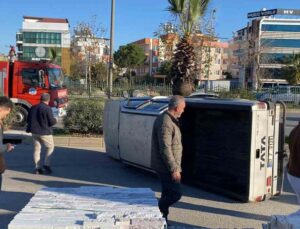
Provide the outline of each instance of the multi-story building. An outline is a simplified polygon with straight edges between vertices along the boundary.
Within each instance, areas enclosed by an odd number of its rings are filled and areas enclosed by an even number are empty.
[[[296,53],[300,53],[300,10],[294,10],[272,9],[249,13],[247,17],[251,20],[246,27],[236,32],[234,39],[235,44],[240,48],[235,50],[236,57],[238,58],[240,79],[246,86],[257,88],[259,83],[269,80],[285,80],[282,73],[282,67],[286,66],[291,56]]]
[[[222,42],[217,39],[213,37],[201,34],[196,34],[193,38],[193,44],[197,62],[198,68],[199,69],[197,79],[201,81],[212,80],[217,80],[224,79],[224,73],[227,72],[228,66],[228,58],[229,58],[227,50],[228,48],[228,42]]]
[[[69,23],[67,19],[51,18],[38,17],[24,16],[23,19],[22,27],[16,36],[17,42],[18,53],[18,58],[22,60],[39,60],[44,59],[48,60],[52,59],[55,54],[56,57],[56,62],[61,65],[64,70],[67,74],[70,72],[70,36]]]
[[[228,69],[228,44],[227,42],[221,42],[215,38],[212,38],[206,35],[200,34],[195,34],[192,39],[192,43],[194,48],[198,70],[197,80],[218,80],[224,78],[224,74]],[[160,37],[159,55],[159,64],[166,60],[171,60],[176,49],[176,45],[179,41],[179,36],[173,33],[169,33]]]
[[[179,36],[177,34],[173,33],[169,33],[167,34],[161,35],[159,41],[159,63],[161,63],[165,61],[169,61],[172,59],[174,52],[176,48],[176,44],[177,44],[179,40]]]
[[[221,42],[215,39],[209,40],[203,34],[198,34],[192,40],[196,55],[201,59],[197,62],[198,64],[199,74],[197,78],[200,80],[209,80],[224,79],[224,73],[228,71],[228,59],[229,57],[227,52],[228,46],[228,42]],[[144,64],[136,68],[136,72],[137,76],[143,76],[149,74],[150,76],[154,76],[161,64],[165,61],[170,61],[173,57],[176,45],[179,41],[179,36],[173,33],[170,33],[163,35],[159,38],[145,38],[131,43],[137,45],[141,47],[145,52],[146,60]],[[204,66],[209,66],[207,72]],[[205,64],[209,62],[209,65]]]
[[[159,51],[158,53],[159,47],[159,39],[155,38],[146,38],[130,43],[137,45],[143,49],[146,57],[145,64],[141,65],[136,68],[136,75],[139,76],[144,76],[148,74],[149,76],[153,76],[156,72],[159,66]]]
[[[83,36],[75,35],[74,40],[73,38],[74,47],[73,47],[82,58],[82,59],[86,59],[88,56],[95,61],[99,61],[107,63],[109,62],[109,57],[110,49],[109,42],[110,40],[106,38],[100,38],[87,36]]]

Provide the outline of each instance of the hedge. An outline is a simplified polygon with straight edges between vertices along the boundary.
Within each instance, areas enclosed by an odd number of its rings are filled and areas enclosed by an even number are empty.
[[[69,130],[70,133],[91,134],[102,134],[103,116],[104,105],[104,101],[100,99],[76,99],[72,100],[67,108],[67,114],[63,120],[65,128]]]

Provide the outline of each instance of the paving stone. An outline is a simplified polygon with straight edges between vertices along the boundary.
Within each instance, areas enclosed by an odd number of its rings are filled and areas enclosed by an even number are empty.
[[[66,229],[70,228],[75,229],[93,229],[114,228],[119,229],[156,228],[161,229],[165,228],[165,221],[160,212],[157,206],[157,200],[153,191],[148,188],[122,188],[106,187],[85,186],[78,188],[45,188],[37,192],[26,206],[22,209],[20,213],[16,215],[9,225],[7,229]]]

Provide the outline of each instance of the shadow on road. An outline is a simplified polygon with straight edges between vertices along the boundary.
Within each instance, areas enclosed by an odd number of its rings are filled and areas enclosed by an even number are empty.
[[[184,202],[180,202],[173,206],[177,208],[190,210],[204,212],[216,214],[220,215],[224,215],[237,217],[251,219],[259,220],[264,221],[268,221],[270,218],[270,216],[260,215],[256,214],[248,213],[220,208],[210,207],[208,206],[196,205],[189,203]]]
[[[14,192],[0,191],[0,209],[5,211],[5,214],[0,214],[0,228],[2,229],[7,228],[7,226],[17,212],[19,212],[29,201],[33,194],[29,193],[19,192]]]
[[[52,166],[53,170],[52,179],[61,178],[72,180],[72,182],[65,182],[45,181],[41,183],[34,178],[32,182],[42,185],[52,187],[59,185],[58,187],[81,186],[84,185],[94,185],[126,187],[148,187],[157,192],[160,192],[160,184],[155,174],[150,172],[127,165],[110,158],[107,154],[97,151],[82,149],[56,147],[52,159]],[[33,173],[34,169],[34,165],[32,159],[32,145],[21,145],[14,153],[6,155],[7,161],[9,169],[21,172],[29,173],[36,177]],[[234,200],[204,191],[198,188],[188,186],[188,188],[184,188],[184,195],[191,197],[230,203],[237,203]]]

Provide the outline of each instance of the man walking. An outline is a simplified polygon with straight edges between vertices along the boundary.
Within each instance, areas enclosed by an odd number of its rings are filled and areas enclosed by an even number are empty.
[[[151,167],[156,171],[161,182],[161,187],[162,191],[161,198],[159,201],[159,208],[166,220],[169,213],[169,207],[180,199],[182,195],[180,182],[181,180],[181,170],[182,148],[181,133],[178,119],[184,111],[185,107],[185,101],[183,96],[172,96],[169,102],[168,110],[157,118],[154,123],[152,135]]]
[[[52,111],[49,105],[50,99],[50,95],[46,93],[42,93],[40,100],[40,103],[34,106],[30,109],[27,121],[27,132],[31,132],[33,140],[34,148],[34,156],[35,170],[36,174],[51,174],[52,172],[50,165],[51,156],[54,150],[54,145],[52,133],[52,126],[56,124],[56,120],[53,116]],[[46,149],[45,160],[42,168],[40,159],[41,153],[41,148],[42,144]]]

